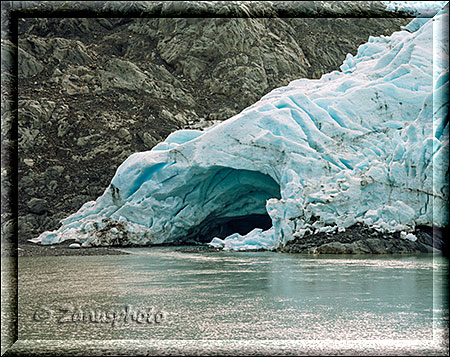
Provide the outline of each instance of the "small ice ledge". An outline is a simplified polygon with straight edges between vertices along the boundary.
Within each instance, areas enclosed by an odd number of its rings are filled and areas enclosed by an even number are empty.
[[[307,233],[341,231],[359,221],[385,232],[403,231],[405,239],[414,239],[408,234],[418,225],[448,225],[448,67],[443,58],[448,55],[448,41],[433,39],[433,27],[447,23],[447,9],[413,31],[399,31],[388,37],[371,37],[368,42],[360,47],[356,56],[348,55],[341,68],[317,80],[299,79],[264,96],[261,100],[230,119],[205,131],[187,130],[177,131],[150,151],[132,154],[119,168],[104,194],[64,220],[58,230],[44,233],[31,241],[43,244],[53,244],[74,238],[84,246],[200,242],[230,250],[273,249]],[[433,50],[437,55],[433,66]]]

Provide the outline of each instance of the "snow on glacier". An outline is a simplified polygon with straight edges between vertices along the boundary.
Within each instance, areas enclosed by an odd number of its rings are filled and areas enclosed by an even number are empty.
[[[286,86],[274,90],[236,116],[204,131],[182,130],[173,133],[150,151],[133,154],[121,164],[107,189],[97,200],[85,203],[78,211],[62,221],[62,226],[56,231],[43,233],[31,241],[49,245],[74,238],[85,246],[111,244],[118,241],[139,244],[177,242],[203,235],[213,246],[239,250],[261,248],[274,248],[308,232],[341,231],[357,222],[363,222],[383,231],[402,231],[405,238],[418,225],[448,225],[448,61],[448,30],[443,30],[448,20],[448,4],[446,9],[419,27],[396,32],[390,36],[370,37],[368,42],[360,47],[355,57],[349,54],[338,71],[331,72],[318,80],[298,79]],[[256,228],[245,234],[234,233],[223,239],[207,235],[218,222],[238,217],[266,214],[270,216],[272,227],[267,229]]]

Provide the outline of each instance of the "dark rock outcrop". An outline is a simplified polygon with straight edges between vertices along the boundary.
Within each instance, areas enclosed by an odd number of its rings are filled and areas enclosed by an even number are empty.
[[[286,245],[278,249],[279,252],[288,253],[317,254],[400,254],[441,252],[447,254],[442,237],[442,230],[425,227],[417,227],[414,233],[417,239],[413,241],[406,239],[402,239],[400,232],[390,233],[381,233],[365,225],[357,224],[342,232],[309,234],[301,238],[297,238],[286,243]]]

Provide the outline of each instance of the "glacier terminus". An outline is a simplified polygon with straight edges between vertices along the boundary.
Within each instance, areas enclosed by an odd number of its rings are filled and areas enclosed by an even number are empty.
[[[299,79],[269,93],[234,117],[204,130],[182,130],[174,132],[151,150],[133,154],[120,165],[109,186],[97,200],[85,203],[77,212],[64,219],[59,230],[44,233],[30,241],[47,245],[73,238],[83,246],[176,243],[195,241],[230,250],[272,249],[310,233],[342,231],[356,223],[362,223],[384,232],[402,232],[402,237],[414,239],[413,231],[417,225],[448,226],[448,41],[448,5],[432,19],[416,18],[402,30],[387,37],[370,37],[367,43],[359,47],[355,57],[349,54],[338,71],[323,75],[319,80]]]

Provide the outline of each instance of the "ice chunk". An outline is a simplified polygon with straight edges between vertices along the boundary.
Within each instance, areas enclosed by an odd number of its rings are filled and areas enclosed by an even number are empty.
[[[402,239],[406,239],[411,241],[414,242],[418,239],[417,238],[414,234],[405,232],[403,231],[400,232],[400,236]]]

